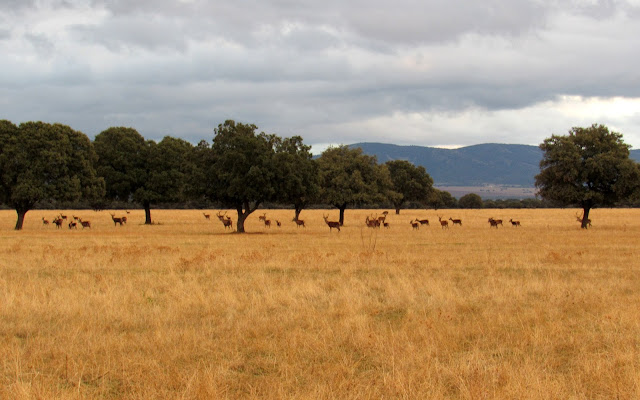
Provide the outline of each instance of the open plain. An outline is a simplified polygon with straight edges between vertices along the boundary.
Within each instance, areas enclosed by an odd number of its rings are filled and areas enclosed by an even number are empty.
[[[108,211],[64,210],[91,222],[91,229],[45,226],[41,218],[52,219],[59,211],[29,211],[22,231],[13,231],[16,215],[14,211],[0,211],[0,399],[144,399],[195,398],[328,399],[342,398],[471,399],[640,399],[640,209],[594,209],[591,214],[592,229],[580,230],[575,209],[539,210],[406,210],[388,216],[389,228],[366,228],[364,219],[383,210],[348,210],[342,231],[329,230],[322,217],[337,220],[337,210],[303,210],[306,229],[291,222],[292,210],[261,210],[252,214],[246,223],[247,234],[230,234],[211,211],[207,221],[200,210],[151,210],[155,225],[145,227],[143,210],[117,211],[128,218],[128,224],[115,226]],[[462,220],[462,225],[441,229],[437,216]],[[413,230],[409,220],[429,218],[430,224]],[[273,224],[270,229],[257,219],[264,211]],[[487,218],[503,219],[503,226],[491,228]],[[522,227],[513,227],[508,220],[520,220]]]

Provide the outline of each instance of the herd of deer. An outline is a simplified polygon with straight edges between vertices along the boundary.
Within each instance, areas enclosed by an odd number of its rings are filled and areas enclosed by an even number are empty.
[[[67,215],[60,214],[52,219],[53,224],[55,224],[58,229],[62,227],[64,221],[69,220],[68,225],[69,229],[77,229],[79,223],[83,228],[91,228],[91,221],[84,220],[80,217],[73,215],[70,220]],[[115,214],[110,213],[115,227],[115,225],[120,224],[121,226],[127,222],[127,216],[119,217],[115,217]],[[50,224],[50,221],[42,217],[42,222],[45,226]],[[129,211],[126,212],[129,213]]]

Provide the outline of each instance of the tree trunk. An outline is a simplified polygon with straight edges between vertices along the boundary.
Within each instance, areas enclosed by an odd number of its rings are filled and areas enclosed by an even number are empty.
[[[237,233],[245,233],[244,223],[246,218],[245,214],[243,213],[242,208],[237,209],[238,215],[236,226],[236,229]]]
[[[297,221],[302,210],[302,206],[295,205],[295,214],[294,221]]]
[[[17,215],[17,221],[15,226],[15,230],[22,230],[23,225],[25,216],[28,211],[28,209],[16,209]]]
[[[150,202],[148,201],[144,201],[143,204],[145,211],[145,225],[151,225],[152,223],[150,209]]]
[[[344,214],[347,204],[345,203],[338,207],[340,211],[339,218],[340,227],[344,225]]]
[[[396,215],[399,215],[400,214],[400,210],[403,203],[402,202],[400,203],[396,203],[394,204],[395,210]]]
[[[236,223],[237,229],[237,233],[245,233],[244,223],[249,215],[256,210],[257,210],[261,202],[262,201],[256,201],[255,205],[252,208],[248,201],[246,201],[242,204],[236,205],[236,208],[238,216],[237,225]]]
[[[583,216],[581,224],[581,228],[583,229],[587,229],[590,224],[589,218],[588,218],[590,210],[590,207],[584,207],[583,210]]]

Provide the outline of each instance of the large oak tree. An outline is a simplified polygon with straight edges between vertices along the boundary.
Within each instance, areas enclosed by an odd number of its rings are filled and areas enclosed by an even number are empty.
[[[393,160],[386,163],[393,185],[393,189],[398,195],[392,199],[396,212],[396,214],[400,214],[400,210],[403,204],[408,201],[419,201],[426,202],[429,195],[433,189],[433,180],[422,166],[416,166],[408,161],[404,160]]]
[[[610,206],[630,196],[640,186],[640,166],[629,158],[629,146],[623,142],[621,134],[609,130],[606,126],[595,124],[588,128],[573,127],[566,136],[553,135],[545,140],[540,146],[544,154],[540,164],[541,172],[535,178],[540,197],[566,205],[580,206],[583,210],[582,227],[587,229],[590,209],[599,206]]]
[[[52,124],[40,122],[26,122],[17,126],[9,121],[3,120],[0,125],[0,200],[15,208],[17,215],[16,230],[22,230],[25,215],[37,202],[45,200],[66,201],[75,201],[82,198],[92,202],[103,196],[105,187],[104,180],[98,177],[94,168],[97,157],[91,142],[86,135],[63,124]]]

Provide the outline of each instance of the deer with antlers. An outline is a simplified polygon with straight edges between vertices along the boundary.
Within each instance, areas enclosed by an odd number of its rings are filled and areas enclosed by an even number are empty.
[[[232,222],[231,218],[226,216],[227,212],[225,211],[224,215],[219,212],[217,214],[218,219],[222,222],[225,229],[225,230],[228,228],[233,229]]]
[[[520,221],[515,221],[511,219],[509,221],[512,225],[514,227],[520,227],[521,225]]]
[[[582,216],[578,216],[577,212],[576,215],[577,221],[581,223],[582,224],[584,216],[584,212]],[[585,228],[588,226],[589,227],[591,227],[592,226],[591,221],[591,219],[587,218]]]
[[[365,222],[366,226],[370,228],[375,228],[380,226],[380,224],[379,220],[374,218],[369,218],[371,217],[367,216]]]
[[[111,213],[110,214],[112,219],[114,223],[114,227],[115,226],[119,223],[121,227],[123,224],[123,219],[120,217],[115,217],[115,214]]]
[[[449,221],[445,220],[443,222],[442,217],[438,216],[439,221],[442,229],[449,228],[448,222]]]
[[[336,221],[329,221],[328,219],[328,215],[323,215],[325,222],[329,227],[331,232],[332,229],[335,228],[340,232],[340,223]]]
[[[455,225],[459,225],[462,226],[462,222],[461,219],[454,219],[450,218],[448,219],[453,222],[452,223],[455,227]]]

